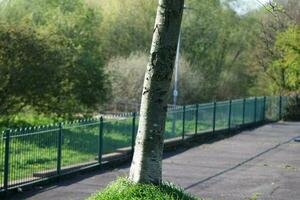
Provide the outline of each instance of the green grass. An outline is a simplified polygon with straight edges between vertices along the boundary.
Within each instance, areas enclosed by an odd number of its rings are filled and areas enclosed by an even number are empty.
[[[164,183],[158,186],[150,184],[136,184],[124,178],[121,178],[111,184],[104,190],[94,194],[86,200],[201,200],[187,193],[181,188],[171,183]]]
[[[0,132],[1,132],[7,129],[12,129],[22,127],[29,127],[42,125],[46,125],[58,122],[64,120],[55,116],[51,116],[43,114],[38,113],[34,111],[31,109],[26,109],[26,111],[22,112],[19,113],[12,116],[0,116]]]
[[[10,142],[10,169],[9,180],[13,181],[26,178],[31,178],[34,172],[39,172],[49,170],[56,169],[57,157],[57,139],[58,131],[52,131],[45,133],[33,134],[31,133],[23,135],[19,133],[15,134],[13,133]],[[63,129],[62,158],[62,167],[89,162],[95,162],[98,155],[99,147],[99,122],[94,122],[78,127],[67,127]],[[131,119],[127,119],[123,120],[111,120],[104,123],[104,127],[103,148],[104,154],[115,152],[119,148],[131,146]],[[4,163],[4,141],[1,136],[0,145],[0,188],[3,179]]]

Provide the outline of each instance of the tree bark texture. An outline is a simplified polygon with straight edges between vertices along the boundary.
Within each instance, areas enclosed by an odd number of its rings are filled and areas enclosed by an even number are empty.
[[[159,2],[155,24],[153,32],[153,37],[149,60],[144,81],[138,131],[135,143],[135,150],[130,170],[129,179],[137,183],[147,183],[160,184],[162,179],[162,161],[164,132],[167,108],[167,96],[171,83],[177,46],[181,24],[184,5],[184,0],[159,0]]]

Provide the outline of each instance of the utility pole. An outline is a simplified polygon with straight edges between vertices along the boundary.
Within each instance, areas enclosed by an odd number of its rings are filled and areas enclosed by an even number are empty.
[[[173,98],[173,102],[174,108],[175,108],[177,104],[178,90],[178,83],[179,69],[180,53],[181,37],[181,32],[180,30],[178,41],[176,54],[175,67],[175,78],[174,83]]]
[[[178,41],[176,54],[175,65],[175,77],[174,82],[173,99],[173,118],[172,129],[172,133],[175,134],[176,128],[176,114],[177,116],[176,109],[178,93],[178,86],[179,68],[180,54],[181,36],[181,29],[180,31]]]

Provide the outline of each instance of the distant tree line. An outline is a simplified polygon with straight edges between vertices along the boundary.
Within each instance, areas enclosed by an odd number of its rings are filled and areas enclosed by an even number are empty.
[[[124,0],[2,0],[0,6],[0,115],[9,117],[29,108],[41,113],[67,118],[80,114],[90,114],[100,109],[102,105],[121,102],[140,102],[142,85],[152,33],[157,4],[157,0],[138,1]],[[229,5],[230,1],[208,0],[187,0],[183,18],[181,34],[182,44],[179,83],[179,103],[194,103],[255,95],[284,94],[299,94],[299,18],[300,6],[298,0],[289,0],[273,2],[258,11],[239,16]],[[170,90],[168,102],[172,102]]]

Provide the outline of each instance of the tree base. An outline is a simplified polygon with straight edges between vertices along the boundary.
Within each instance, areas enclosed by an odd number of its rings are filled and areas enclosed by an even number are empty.
[[[147,200],[151,199],[168,200],[201,200],[187,193],[185,193],[183,189],[171,183],[164,183],[158,186],[151,184],[137,184],[132,182],[125,178],[121,178],[116,181],[112,183],[105,189],[91,196],[88,200],[129,200],[133,199],[138,200]]]

